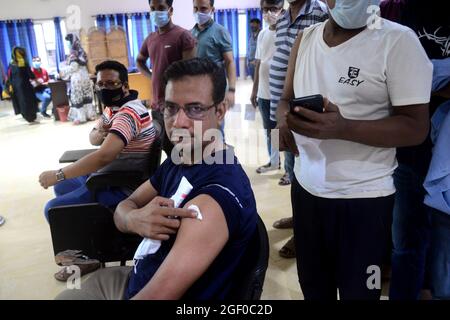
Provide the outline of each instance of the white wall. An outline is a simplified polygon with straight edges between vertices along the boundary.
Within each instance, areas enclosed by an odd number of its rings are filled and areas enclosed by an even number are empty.
[[[7,0],[1,0],[0,20],[33,18],[31,19],[45,19],[52,18],[56,16],[67,17],[67,8],[72,5],[79,5],[81,16],[81,27],[86,30],[94,25],[94,15],[105,13],[113,13],[140,12],[149,10],[148,5],[148,0],[18,0],[8,1],[7,5],[3,3]],[[175,0],[174,6],[175,14],[174,19],[175,23],[187,28],[191,28],[194,23],[192,15],[192,0]],[[259,6],[259,0],[216,0],[215,6],[217,9],[230,8],[247,8]]]

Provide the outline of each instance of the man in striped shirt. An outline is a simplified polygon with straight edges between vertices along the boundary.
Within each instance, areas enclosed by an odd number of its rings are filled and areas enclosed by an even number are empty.
[[[287,73],[290,52],[297,37],[299,32],[312,25],[326,20],[328,17],[326,5],[318,0],[287,0],[289,3],[289,8],[277,23],[276,34],[276,42],[275,44],[277,48],[271,63],[269,79],[271,100],[270,113],[270,117],[272,121],[276,121],[276,111],[283,92],[285,80]],[[289,152],[285,152],[285,169],[286,173],[280,181],[279,185],[289,185],[293,177],[294,157],[293,153]],[[293,236],[284,247],[280,251],[281,256],[287,258],[295,258],[295,252]],[[275,222],[274,228],[292,228],[292,217]]]
[[[89,175],[100,170],[139,170],[143,172],[143,176],[148,175],[148,157],[150,148],[157,135],[148,111],[138,98],[138,92],[129,89],[128,82],[128,72],[125,66],[116,61],[106,61],[96,66],[97,76],[97,89],[106,108],[104,113],[90,134],[91,145],[100,146],[98,150],[70,165],[57,171],[48,171],[41,174],[39,181],[43,188],[54,186],[56,198],[48,202],[45,208],[45,214],[48,220],[48,212],[50,208],[61,206],[90,203],[93,196],[86,186],[86,181]],[[130,195],[133,190],[118,188],[109,188],[96,193],[97,200],[105,206],[112,208]]]

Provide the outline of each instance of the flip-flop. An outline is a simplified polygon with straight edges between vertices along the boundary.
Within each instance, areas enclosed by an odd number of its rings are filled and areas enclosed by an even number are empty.
[[[6,219],[5,221],[4,217],[0,216],[0,225],[1,227],[4,223],[5,225]]]
[[[287,218],[285,218],[278,220],[274,222],[273,227],[276,229],[292,229],[293,227],[293,218],[291,217]]]
[[[97,263],[101,263],[99,261],[95,259],[91,259],[87,256],[82,254],[82,251],[78,250],[66,250],[66,251],[58,253],[55,257],[55,263],[61,266],[82,265]]]
[[[279,254],[282,258],[290,259],[296,257],[295,246],[294,237],[293,237],[280,249]]]
[[[58,272],[54,274],[55,279],[62,282],[66,282],[74,273],[73,272],[69,272],[68,268],[71,267],[78,267],[80,270],[80,276],[83,276],[90,273],[95,271],[101,267],[100,261],[96,263],[86,264],[79,265],[67,266],[63,268]]]
[[[280,180],[278,184],[281,186],[287,186],[291,184],[291,182],[289,178],[288,174],[285,174]]]

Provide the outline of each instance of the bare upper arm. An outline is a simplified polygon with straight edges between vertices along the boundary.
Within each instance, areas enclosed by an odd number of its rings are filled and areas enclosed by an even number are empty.
[[[180,299],[185,293],[207,270],[225,246],[229,238],[227,223],[223,212],[219,204],[211,197],[207,195],[200,195],[184,206],[187,208],[192,204],[198,205],[203,216],[203,220],[201,221],[194,219],[183,219],[174,244],[169,254],[149,283],[138,294],[135,299]]]
[[[227,63],[225,64],[234,63],[234,59],[233,52],[231,51],[227,51],[229,52],[224,52],[223,54],[224,62]]]
[[[428,132],[429,126],[429,104],[417,104],[419,105],[396,106],[393,107],[394,111],[394,116],[403,116],[409,118],[413,122],[417,130],[423,130]]]
[[[125,146],[125,145],[122,139],[117,136],[116,134],[108,134],[106,138],[99,149],[99,150],[96,151],[101,158],[111,162],[116,159],[119,154],[121,153]]]
[[[289,99],[293,98],[294,93],[293,84],[297,58],[298,52],[301,42],[303,34],[304,33],[300,32],[293,46],[290,54],[287,73],[283,94],[283,98]]]
[[[138,57],[136,59],[137,61],[145,64],[147,62],[148,58],[148,57],[145,56],[141,53],[139,53]]]

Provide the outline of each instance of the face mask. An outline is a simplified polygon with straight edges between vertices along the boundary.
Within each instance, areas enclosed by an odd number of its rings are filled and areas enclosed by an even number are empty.
[[[379,5],[381,0],[336,0],[335,6],[333,9],[329,9],[330,14],[335,22],[342,28],[347,29],[358,29],[367,26],[369,19],[373,12],[368,11],[369,6],[374,5]]]
[[[251,31],[254,33],[258,32],[259,28],[257,27],[251,27]]]
[[[169,23],[170,21],[170,19],[168,11],[153,11],[149,14],[151,15],[151,19],[154,25],[155,25],[159,28],[163,27]]]
[[[271,26],[272,26],[276,25],[280,15],[280,11],[276,13],[274,13],[270,11],[266,14],[264,14],[264,20]]]
[[[41,62],[33,62],[33,67],[36,69],[40,69],[41,67]]]
[[[205,23],[209,22],[212,17],[212,12],[210,13],[206,13],[196,12],[198,13],[194,13],[194,17],[197,24],[202,25],[207,24]]]
[[[100,91],[100,95],[102,103],[106,106],[111,107],[115,106],[120,107],[122,106],[121,102],[125,95],[122,88],[112,90],[108,89],[103,89]]]

